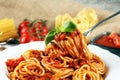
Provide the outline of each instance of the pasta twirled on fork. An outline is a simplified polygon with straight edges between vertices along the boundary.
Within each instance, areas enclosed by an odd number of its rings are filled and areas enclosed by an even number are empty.
[[[47,80],[45,79],[54,80],[102,80],[104,79],[103,75],[104,76],[106,70],[105,65],[101,58],[100,58],[96,55],[90,52],[87,46],[87,43],[85,38],[82,33],[77,30],[76,30],[72,32],[62,32],[56,35],[53,41],[46,46],[44,51],[34,50],[29,50],[25,52],[22,56],[23,56],[24,60],[20,61],[20,63],[15,66],[17,67],[13,68],[12,67],[13,71],[10,70],[9,78],[12,80]],[[7,67],[9,68],[10,66],[8,65]]]

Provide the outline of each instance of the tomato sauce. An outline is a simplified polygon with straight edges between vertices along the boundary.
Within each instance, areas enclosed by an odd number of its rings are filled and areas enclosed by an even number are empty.
[[[107,37],[108,36],[103,36],[94,42],[97,44],[102,45],[110,47],[114,47],[114,45],[111,39],[110,41]]]
[[[105,35],[101,37],[97,40],[96,39],[95,44],[101,45],[109,47],[120,48],[120,36],[117,35],[117,33],[113,32],[109,35]]]
[[[22,61],[24,60],[23,56],[19,57],[21,58],[13,59],[8,59],[6,63],[7,67],[8,67],[10,72],[14,70],[17,65]]]

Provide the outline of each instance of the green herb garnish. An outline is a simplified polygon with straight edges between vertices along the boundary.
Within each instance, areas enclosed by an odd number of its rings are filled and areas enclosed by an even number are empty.
[[[45,44],[47,45],[48,44],[54,39],[55,35],[61,32],[70,32],[74,31],[77,27],[75,23],[69,20],[65,22],[64,22],[61,27],[56,27],[56,29],[49,32],[46,37]]]
[[[62,24],[60,31],[61,29],[61,32],[73,32],[76,28],[76,24],[69,20],[67,21]]]
[[[54,37],[58,32],[56,30],[52,30],[50,31],[49,31],[46,37],[45,42],[46,45],[54,39]]]

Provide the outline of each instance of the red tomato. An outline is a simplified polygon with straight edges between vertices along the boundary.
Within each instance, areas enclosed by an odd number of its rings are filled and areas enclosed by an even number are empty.
[[[21,35],[26,32],[29,32],[29,28],[27,27],[25,27],[20,30],[20,35]]]
[[[36,28],[34,28],[30,29],[31,34],[32,33],[35,33],[36,32]]]
[[[27,24],[31,23],[28,21],[24,21],[20,23],[18,29],[19,27],[19,31],[20,30],[25,27],[29,25]]]
[[[38,22],[33,23],[32,27],[36,28],[34,29],[37,30],[35,29],[40,30],[41,30],[42,23],[40,21]]]
[[[40,22],[38,22],[37,25],[38,30],[40,30],[42,25],[42,23]]]
[[[46,26],[46,21],[42,20],[38,20],[40,19],[36,20],[35,20],[31,22],[29,21],[24,21],[19,24],[19,29],[20,39],[20,43],[26,43],[32,41],[36,41],[41,40],[39,41],[44,40],[46,35],[47,35],[48,31],[47,25],[46,27],[45,24]],[[30,24],[29,26],[27,25]],[[40,35],[40,39],[39,38]]]
[[[42,33],[41,35],[45,36],[45,34],[46,36],[48,32],[48,28],[47,27],[43,27],[42,30],[41,34]]]
[[[21,36],[20,38],[20,42],[21,44],[26,43],[28,43],[30,41],[30,37],[28,36]]]
[[[27,36],[27,37],[31,37],[31,33],[29,32],[24,32],[24,33],[20,35],[20,37]]]
[[[41,40],[37,37],[32,37],[30,40],[30,42],[38,41]]]

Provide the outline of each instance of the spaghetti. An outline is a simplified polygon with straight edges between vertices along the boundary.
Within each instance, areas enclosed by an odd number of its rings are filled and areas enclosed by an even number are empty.
[[[69,33],[62,32],[56,35],[53,41],[46,46],[44,51],[34,50],[29,50],[25,52],[22,56],[23,56],[24,60],[20,61],[20,63],[14,67],[14,68],[9,65],[7,60],[7,65],[9,72],[10,72],[9,77],[11,80],[47,80],[102,80],[105,78],[103,77],[105,74],[105,65],[103,61],[96,55],[90,52],[87,46],[87,42],[86,42],[85,38],[82,33],[77,30],[74,31]],[[14,70],[13,71],[11,70],[10,69],[10,68]]]
[[[18,66],[14,69],[14,71],[10,73],[9,78],[10,76],[11,80],[30,80],[31,78],[35,78],[30,76],[36,76],[40,77],[38,76],[43,76],[45,72],[44,68],[40,65],[39,61],[35,58],[29,58],[31,59],[27,59],[24,61],[20,62]]]

